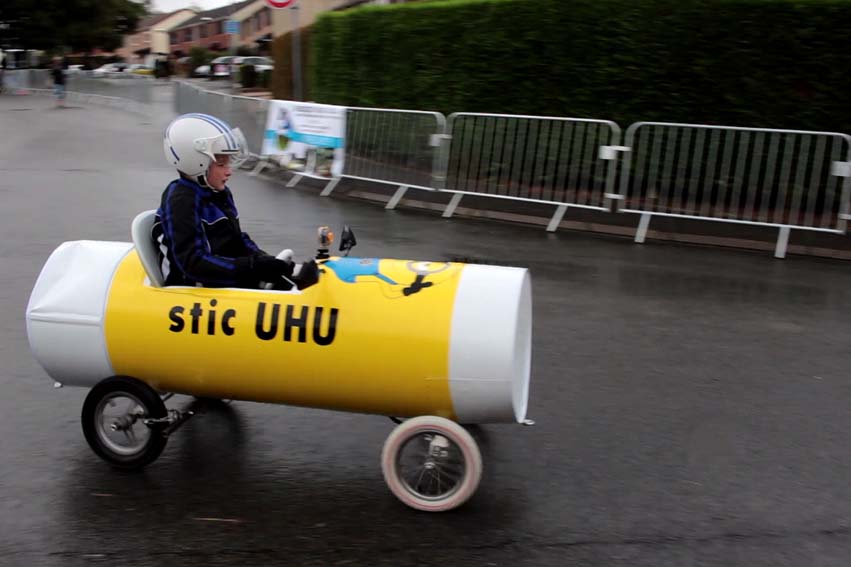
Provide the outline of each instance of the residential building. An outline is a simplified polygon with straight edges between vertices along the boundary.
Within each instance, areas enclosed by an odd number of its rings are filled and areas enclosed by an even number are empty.
[[[169,31],[173,28],[182,24],[197,14],[195,9],[184,8],[170,13],[160,14],[153,14],[140,21],[134,34],[126,35],[122,47],[115,52],[129,63],[142,63],[152,67],[154,60],[170,53]]]
[[[262,39],[271,38],[272,28],[272,19],[271,10],[265,0],[246,0],[199,13],[179,26],[172,29],[170,33],[170,52],[177,57],[187,56],[192,47],[202,47],[215,51],[229,51],[241,46],[257,48]],[[235,34],[228,34],[225,26],[228,21],[238,22],[239,32]]]
[[[363,5],[383,5],[401,3],[414,0],[298,0],[296,4],[297,15],[293,14],[294,10],[290,8],[272,10],[272,32],[275,37],[288,33],[294,29],[296,18],[298,27],[304,27],[313,24],[322,12],[337,10],[342,10]]]

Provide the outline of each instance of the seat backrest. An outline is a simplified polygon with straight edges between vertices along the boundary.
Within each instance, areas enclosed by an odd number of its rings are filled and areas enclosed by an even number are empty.
[[[152,234],[152,230],[155,220],[156,214],[156,210],[148,210],[137,215],[134,219],[131,226],[131,236],[139,257],[152,286],[157,287],[163,287],[164,283],[160,261],[160,254],[158,246],[154,240]]]

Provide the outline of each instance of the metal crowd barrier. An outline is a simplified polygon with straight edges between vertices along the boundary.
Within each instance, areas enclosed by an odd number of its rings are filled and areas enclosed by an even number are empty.
[[[790,229],[843,233],[846,229],[851,181],[851,136],[839,133],[643,122],[631,125],[626,132],[626,146],[631,149],[624,159],[620,190],[623,201],[622,212],[640,214],[641,218],[635,240],[643,243],[650,220],[653,215],[776,227],[780,229],[775,250],[776,257],[784,257]]]
[[[774,256],[785,257],[790,229],[846,233],[851,195],[851,136],[840,133],[643,122],[629,126],[622,146],[620,127],[612,121],[553,117],[467,113],[451,114],[447,122],[440,113],[370,108],[348,108],[344,177],[400,186],[385,208],[394,208],[408,188],[454,193],[442,216],[451,217],[464,194],[557,205],[557,209],[546,229],[555,231],[569,207],[637,214],[641,216],[634,240],[643,242],[653,215],[779,228]],[[176,83],[178,112],[202,111],[220,115],[245,131],[254,154],[261,143],[268,101],[202,91],[191,85]],[[328,196],[340,179],[332,179],[321,192]]]
[[[42,89],[52,87],[52,80],[48,70],[44,69],[19,69],[17,70],[6,70],[3,74],[3,91],[12,94],[26,94],[29,90],[36,89]]]
[[[152,77],[137,75],[130,73],[122,73],[123,77],[119,78],[112,77],[98,78],[85,73],[71,73],[66,76],[66,90],[75,92],[114,98],[121,98],[131,100],[143,104],[150,104],[152,100],[152,90],[154,86],[154,81]]]
[[[342,177],[398,185],[399,189],[385,208],[393,209],[409,187],[433,191],[442,184],[439,160],[441,137],[446,125],[446,119],[441,113],[433,112],[353,107],[347,107],[345,161]]]
[[[250,153],[256,158],[260,157],[268,107],[268,100],[251,97],[235,96],[215,91],[205,90],[183,82],[174,81],[174,94],[175,108],[178,114],[197,112],[207,113],[220,118],[232,126],[240,128],[245,136],[248,144]]]
[[[450,142],[445,162],[446,180],[445,190],[455,194],[444,212],[443,217],[451,216],[464,194],[474,194],[497,198],[555,204],[558,208],[548,227],[550,231],[555,230],[569,207],[607,210],[614,186],[617,155],[615,149],[619,147],[621,132],[617,124],[612,121],[570,118],[472,113],[456,113],[449,116],[448,134]]]
[[[102,104],[144,114],[152,99],[153,80],[145,77],[135,76],[131,79],[118,80],[95,78],[88,73],[67,73],[66,78],[66,100]],[[3,75],[4,92],[12,94],[53,94],[53,81],[51,71],[47,69],[24,69],[22,70],[7,70]]]
[[[254,97],[232,96],[231,101],[230,115],[233,121],[239,125],[247,140],[250,152],[256,156],[260,156],[266,123],[269,104],[268,100]]]
[[[102,105],[145,116],[150,116],[150,106],[131,100],[122,98],[70,91],[66,91],[66,101]],[[31,88],[27,90],[29,94],[48,96],[53,96],[54,93],[52,89]]]
[[[342,177],[398,185],[397,195],[387,206],[392,209],[409,187],[433,190],[441,183],[436,177],[440,137],[445,128],[445,119],[441,113],[349,107],[347,111],[346,153]],[[260,155],[268,108],[268,100],[233,95],[203,89],[187,83],[175,81],[175,105],[178,113],[201,112],[212,114],[241,129],[245,135],[251,152],[258,160],[257,166],[252,173],[256,174],[269,163],[268,156]],[[326,196],[332,192],[337,180],[332,180],[321,193]]]

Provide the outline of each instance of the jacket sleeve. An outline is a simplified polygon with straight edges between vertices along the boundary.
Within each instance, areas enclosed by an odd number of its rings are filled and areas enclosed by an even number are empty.
[[[241,231],[241,237],[246,249],[254,255],[258,255],[269,256],[269,254],[262,250],[250,237],[247,233]],[[227,189],[227,197],[228,203],[232,210],[234,217],[238,218],[238,212],[230,189]]]
[[[247,233],[243,232],[242,231],[241,235],[247,249],[251,251],[254,255],[270,255],[259,248],[255,242],[251,239]]]
[[[172,254],[177,268],[189,278],[206,286],[237,286],[250,285],[250,277],[253,261],[253,257],[234,258],[216,255],[211,252],[205,235],[199,211],[200,203],[196,192],[174,183],[168,189],[162,204],[162,226],[165,237],[170,244]]]

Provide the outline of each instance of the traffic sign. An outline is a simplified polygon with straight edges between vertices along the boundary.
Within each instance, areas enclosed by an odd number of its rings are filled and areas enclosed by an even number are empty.
[[[239,34],[239,22],[234,20],[229,20],[225,22],[225,33],[230,34]]]
[[[296,3],[296,0],[266,0],[267,4],[273,8],[280,9],[291,7]]]

